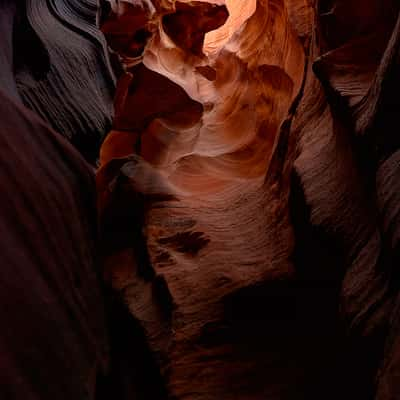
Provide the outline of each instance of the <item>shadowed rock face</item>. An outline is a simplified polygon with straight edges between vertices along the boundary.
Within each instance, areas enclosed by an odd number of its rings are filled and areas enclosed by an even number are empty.
[[[326,399],[391,400],[400,397],[400,305],[398,276],[400,227],[400,141],[397,133],[398,117],[400,20],[398,2],[393,0],[125,0],[51,0],[0,1],[0,123],[1,137],[0,156],[2,249],[0,318],[5,322],[0,338],[0,397],[5,399],[272,400]],[[102,290],[96,272],[98,256],[103,260],[104,276],[111,290],[108,347],[106,343]],[[101,243],[97,243],[93,170],[84,160],[100,164],[97,174],[97,203]]]
[[[106,60],[99,32],[94,29],[95,21],[89,22],[89,17],[96,17],[95,3],[84,3],[91,9],[74,8],[58,19],[53,3],[44,1],[25,2],[1,0],[0,5],[0,182],[2,190],[0,200],[0,398],[6,400],[95,399],[97,380],[106,373],[108,362],[108,345],[103,291],[97,253],[96,192],[94,168],[85,161],[82,155],[96,154],[101,136],[105,134],[106,120],[110,119],[112,82],[105,83],[111,76],[97,55]],[[57,6],[68,5],[57,1]],[[60,133],[51,128],[60,127]],[[75,149],[67,139],[76,145]]]

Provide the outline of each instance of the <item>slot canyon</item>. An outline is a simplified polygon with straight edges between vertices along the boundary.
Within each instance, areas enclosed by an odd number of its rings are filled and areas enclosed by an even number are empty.
[[[0,400],[400,400],[400,133],[400,2],[391,0],[0,0],[0,233]]]

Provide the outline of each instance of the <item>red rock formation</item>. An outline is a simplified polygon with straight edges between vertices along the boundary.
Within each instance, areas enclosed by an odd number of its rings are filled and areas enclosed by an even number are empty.
[[[102,27],[114,51],[118,52],[127,69],[119,81],[114,129],[103,144],[98,182],[105,235],[107,273],[115,290],[120,293],[143,330],[164,378],[169,398],[180,399],[367,398],[374,390],[374,381],[393,298],[393,283],[390,273],[396,247],[395,213],[385,214],[385,231],[379,225],[387,202],[393,203],[396,189],[386,186],[395,179],[397,142],[377,133],[397,107],[391,83],[396,85],[397,29],[394,25],[398,9],[394,2],[365,2],[272,0],[214,1],[139,1],[113,2],[112,18]],[[395,364],[384,364],[377,398],[395,398],[395,380],[390,378]],[[134,246],[107,238],[107,230],[136,242]],[[335,368],[345,363],[356,376],[347,380],[345,367]],[[331,393],[320,392],[324,385],[331,386],[339,382]],[[340,330],[350,332],[346,340],[341,340]],[[315,375],[321,383],[309,384]],[[317,373],[319,363],[326,371]],[[338,314],[334,304],[341,304]]]
[[[178,400],[347,399],[393,400],[399,397],[399,229],[399,182],[398,93],[399,3],[393,0],[177,0],[102,0],[100,13],[96,0],[0,1],[0,55],[1,181],[5,190],[1,198],[2,255],[0,316],[6,323],[0,335],[0,397],[12,400],[21,398]],[[106,279],[114,294],[104,296],[95,273],[97,255],[94,219],[93,172],[65,138],[90,162],[96,163],[98,146],[111,120],[114,79],[111,64],[118,79],[113,126],[102,145],[97,176],[102,258]],[[109,301],[110,363],[106,358],[103,300]],[[108,364],[106,380],[95,382],[95,376]],[[100,23],[110,50],[110,60],[96,23]]]

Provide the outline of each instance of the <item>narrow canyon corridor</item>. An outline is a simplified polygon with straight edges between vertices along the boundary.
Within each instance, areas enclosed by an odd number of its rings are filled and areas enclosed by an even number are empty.
[[[392,0],[0,0],[0,181],[2,185],[0,229],[2,236],[0,279],[0,399],[11,400],[400,400],[400,168],[399,103],[400,77],[400,3]]]

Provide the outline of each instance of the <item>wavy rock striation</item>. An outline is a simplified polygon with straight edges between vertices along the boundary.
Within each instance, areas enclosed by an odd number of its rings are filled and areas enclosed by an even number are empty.
[[[15,72],[18,91],[26,106],[33,110],[56,130],[63,135],[92,163],[96,161],[98,150],[105,133],[110,128],[113,111],[112,103],[114,92],[114,78],[106,51],[104,39],[96,27],[97,7],[97,0],[73,1],[59,1],[34,0],[23,2],[19,24],[14,40],[16,55]]]

